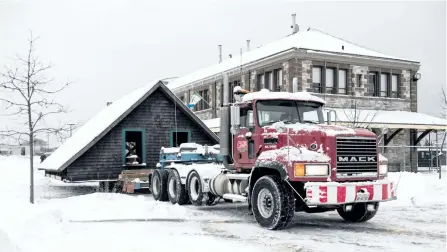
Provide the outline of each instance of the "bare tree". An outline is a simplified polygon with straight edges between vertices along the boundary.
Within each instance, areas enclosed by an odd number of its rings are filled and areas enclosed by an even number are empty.
[[[441,107],[442,109],[441,114],[443,118],[446,118],[447,114],[446,109],[447,111],[447,94],[444,88],[442,88],[442,96]]]
[[[25,57],[17,56],[14,60],[14,67],[6,67],[4,72],[0,73],[0,91],[3,91],[0,101],[4,103],[7,111],[10,111],[6,115],[11,122],[15,122],[14,129],[10,129],[0,130],[0,135],[7,137],[13,138],[20,142],[22,137],[28,138],[30,150],[30,202],[34,204],[34,178],[33,174],[34,168],[33,162],[34,150],[34,140],[36,135],[47,133],[53,133],[62,138],[65,132],[70,132],[66,124],[61,124],[55,127],[50,127],[46,125],[45,119],[49,116],[68,112],[68,110],[54,99],[55,95],[65,89],[70,83],[68,82],[60,87],[53,89],[49,87],[53,79],[47,78],[46,73],[52,66],[51,64],[43,64],[35,55],[34,46],[37,39],[31,34],[29,41],[29,47]]]
[[[374,119],[376,115],[375,111],[371,112],[361,109],[357,104],[357,100],[352,98],[351,103],[351,109],[349,110],[344,109],[343,111],[346,118],[346,121],[347,127],[356,128],[369,128],[370,125]]]

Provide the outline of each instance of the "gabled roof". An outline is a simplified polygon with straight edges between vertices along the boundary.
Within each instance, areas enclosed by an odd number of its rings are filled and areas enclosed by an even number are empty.
[[[219,142],[218,137],[181,101],[168,89],[162,81],[154,81],[147,84],[107,106],[80,128],[64,143],[47,158],[42,163],[38,164],[38,169],[43,170],[62,171],[67,167],[96,143],[123,119],[134,109],[138,106],[154,92],[158,90],[162,91],[170,99],[177,104],[177,107],[184,112],[187,116],[201,127],[204,133],[217,143]]]
[[[418,62],[411,60],[388,55],[363,47],[328,34],[314,29],[309,30],[296,33],[265,45],[251,50],[242,54],[242,60],[240,55],[235,55],[231,58],[223,61],[222,62],[173,80],[169,82],[168,87],[173,90],[200,80],[214,76],[226,71],[240,68],[241,66],[283,53],[299,49],[322,53],[362,56],[370,58],[394,60],[418,64]]]

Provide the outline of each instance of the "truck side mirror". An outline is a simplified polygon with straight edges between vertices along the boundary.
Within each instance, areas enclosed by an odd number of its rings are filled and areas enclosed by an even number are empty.
[[[231,112],[230,119],[231,126],[235,127],[239,127],[240,125],[240,107],[238,106],[231,106],[230,109],[230,114]]]
[[[240,130],[240,107],[238,106],[231,106],[230,109],[230,123],[231,125],[230,132],[234,135],[238,134]]]

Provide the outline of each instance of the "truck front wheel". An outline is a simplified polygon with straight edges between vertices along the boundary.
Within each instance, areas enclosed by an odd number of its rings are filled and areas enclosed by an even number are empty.
[[[293,218],[295,210],[295,201],[293,192],[289,186],[277,176],[267,175],[257,180],[253,188],[251,199],[253,213],[256,220],[262,227],[272,230],[278,230],[286,228]]]
[[[342,218],[347,221],[352,222],[365,222],[373,218],[377,212],[379,207],[379,203],[377,202],[375,203],[355,203],[352,207],[350,211],[347,211],[345,207],[338,208],[337,211]],[[369,210],[368,208],[368,204],[372,205]]]

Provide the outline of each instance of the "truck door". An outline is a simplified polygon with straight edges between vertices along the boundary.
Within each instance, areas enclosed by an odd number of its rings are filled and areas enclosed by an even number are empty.
[[[252,137],[255,132],[255,127],[253,117],[253,109],[249,106],[241,107],[240,114],[241,129],[239,133],[233,136],[234,137],[233,142],[234,144],[233,149],[235,152],[233,156],[237,167],[247,168],[251,168],[254,164],[256,159],[254,155],[254,146],[253,137]]]

